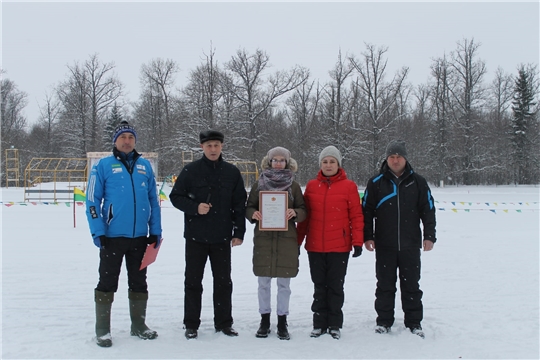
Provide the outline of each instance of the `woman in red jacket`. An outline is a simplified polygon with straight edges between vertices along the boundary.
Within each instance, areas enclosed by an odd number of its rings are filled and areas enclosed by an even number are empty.
[[[353,181],[348,179],[344,170],[341,166],[342,157],[338,149],[333,146],[327,146],[319,155],[320,170],[316,178],[308,182],[304,195],[308,216],[306,220],[298,224],[297,235],[300,246],[306,237],[305,247],[308,253],[311,277],[314,284],[314,291],[312,307],[313,315],[313,330],[310,336],[317,337],[328,332],[335,340],[340,338],[340,329],[343,323],[344,283],[347,267],[349,254],[354,247],[353,257],[361,256],[363,241],[363,215],[357,186]]]

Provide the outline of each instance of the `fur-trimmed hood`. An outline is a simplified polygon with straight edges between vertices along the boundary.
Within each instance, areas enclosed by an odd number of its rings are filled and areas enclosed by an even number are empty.
[[[285,168],[285,169],[289,169],[293,172],[297,172],[298,168],[297,162],[291,157]],[[262,159],[261,163],[261,167],[263,171],[267,169],[271,169],[272,167],[267,155]]]

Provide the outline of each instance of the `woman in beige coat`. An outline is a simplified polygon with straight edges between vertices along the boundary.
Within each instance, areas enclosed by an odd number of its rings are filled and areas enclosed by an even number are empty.
[[[258,288],[259,310],[261,317],[260,327],[255,337],[266,338],[270,332],[271,294],[271,278],[277,278],[277,313],[278,317],[277,336],[283,340],[289,340],[290,336],[287,328],[287,317],[289,313],[290,287],[290,279],[298,275],[299,263],[298,257],[299,253],[295,222],[302,222],[306,217],[306,209],[301,189],[298,183],[294,181],[294,173],[298,169],[296,161],[291,156],[290,151],[282,147],[276,147],[269,150],[261,164],[262,172],[258,182],[253,185],[247,202],[246,217],[250,222],[256,224],[254,232],[253,272],[258,278]],[[259,209],[259,191],[288,191],[288,208],[286,212],[288,227],[288,231],[260,231],[257,222],[262,221],[262,215]]]

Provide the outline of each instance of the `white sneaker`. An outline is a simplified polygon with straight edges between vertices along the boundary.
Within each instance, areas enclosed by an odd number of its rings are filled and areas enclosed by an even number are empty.
[[[410,329],[411,333],[416,335],[422,338],[423,340],[425,337],[425,335],[421,327],[419,326],[415,327],[411,327]]]
[[[339,328],[335,327],[330,327],[329,332],[332,337],[333,338],[339,340],[341,335],[340,330]]]
[[[310,336],[310,337],[315,338],[320,337],[321,335],[326,333],[328,331],[325,329],[319,328],[315,328],[311,331]]]
[[[385,334],[390,332],[391,331],[391,327],[389,327],[382,325],[377,325],[375,328],[375,333],[381,334]]]

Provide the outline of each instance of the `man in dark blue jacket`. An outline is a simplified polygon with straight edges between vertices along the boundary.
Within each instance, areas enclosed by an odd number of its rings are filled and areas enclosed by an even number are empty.
[[[180,173],[170,194],[170,198],[172,205],[184,212],[185,223],[184,228],[184,236],[186,240],[185,253],[185,276],[184,317],[185,335],[187,339],[197,338],[201,311],[202,283],[206,261],[210,259],[213,277],[214,325],[216,332],[222,332],[230,337],[239,335],[233,328],[232,309],[231,252],[231,246],[242,245],[245,229],[245,206],[247,194],[240,171],[233,165],[223,160],[221,153],[225,136],[220,131],[208,130],[200,133],[200,142],[204,153],[202,158],[186,165]]]
[[[405,325],[414,334],[424,337],[421,325],[423,317],[422,293],[419,284],[421,270],[420,249],[431,251],[436,240],[435,229],[436,223],[434,201],[426,179],[415,173],[406,158],[407,154],[404,141],[398,140],[389,143],[386,150],[386,158],[381,167],[380,173],[369,180],[363,197],[364,229],[364,243],[367,250],[372,251],[376,249],[376,270],[377,284],[375,306],[377,314],[377,325],[375,331],[379,333],[389,333],[394,321],[394,313],[397,273],[399,269],[402,308],[405,316],[404,321]],[[420,221],[423,225],[423,235],[420,227]]]
[[[110,330],[110,315],[114,294],[117,290],[122,262],[125,256],[128,279],[131,323],[131,335],[144,339],[156,339],[157,333],[146,326],[145,322],[148,294],[146,277],[147,269],[139,270],[147,245],[152,244],[157,247],[161,239],[161,215],[155,178],[151,163],[145,159],[135,150],[136,134],[135,128],[123,120],[115,130],[113,138],[113,154],[98,161],[91,170],[87,187],[86,213],[94,244],[100,249],[99,281],[95,291],[96,315],[96,341],[99,346],[108,347],[112,345]]]

